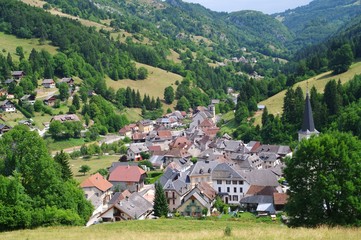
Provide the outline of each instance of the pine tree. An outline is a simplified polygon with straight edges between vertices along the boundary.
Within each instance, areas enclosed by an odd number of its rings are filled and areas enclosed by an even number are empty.
[[[72,105],[74,105],[77,111],[78,110],[80,109],[80,99],[78,94],[74,94],[72,102]]]
[[[55,162],[56,162],[60,165],[61,169],[62,177],[65,181],[71,179],[73,175],[70,167],[69,160],[69,155],[61,150],[61,152],[56,154],[54,157]]]
[[[166,216],[167,216],[168,212],[168,205],[167,201],[163,188],[160,183],[155,183],[155,189],[154,208],[154,215],[159,217]]]

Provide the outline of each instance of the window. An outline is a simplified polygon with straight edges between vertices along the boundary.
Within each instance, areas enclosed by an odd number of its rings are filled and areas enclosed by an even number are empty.
[[[175,198],[175,192],[173,192],[172,195],[173,198]]]
[[[222,184],[222,180],[217,180],[217,184]]]
[[[234,188],[234,193],[238,192],[237,191],[237,188],[235,186]]]
[[[233,195],[233,201],[238,201],[238,196],[237,195]]]
[[[243,181],[239,181],[239,185],[243,185]]]
[[[237,181],[233,180],[232,183],[232,184],[237,185]]]
[[[242,193],[243,192],[243,188],[241,187],[240,189],[240,193]]]
[[[230,190],[230,187],[227,187],[227,191],[229,194]]]
[[[221,187],[218,187],[218,192],[222,192],[221,189]]]
[[[226,184],[228,185],[232,183],[231,182],[230,180],[226,180]]]
[[[175,200],[173,198],[173,206],[175,204]]]

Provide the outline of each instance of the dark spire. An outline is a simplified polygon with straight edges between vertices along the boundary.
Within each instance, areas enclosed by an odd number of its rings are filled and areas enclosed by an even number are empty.
[[[305,132],[309,131],[312,132],[318,131],[315,129],[313,116],[311,104],[308,91],[308,87],[307,86],[307,90],[305,104],[303,119],[302,130],[300,131]]]

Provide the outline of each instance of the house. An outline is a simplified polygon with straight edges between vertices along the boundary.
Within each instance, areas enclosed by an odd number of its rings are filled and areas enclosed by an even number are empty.
[[[15,83],[13,84],[17,84],[17,81],[13,79],[8,79],[6,80],[5,80],[4,84],[9,85]]]
[[[141,153],[143,152],[145,153],[149,152],[149,150],[147,146],[144,145],[146,144],[135,143],[137,144],[131,144],[128,149],[127,152],[127,154],[128,160],[137,161],[143,160],[142,159]]]
[[[254,195],[256,196],[252,196],[246,197],[241,199],[240,204],[242,208],[246,210],[251,212],[255,212],[260,204],[273,204],[273,196],[259,195]]]
[[[148,133],[152,131],[153,131],[153,122],[150,120],[143,120],[138,123],[139,131],[143,133]]]
[[[119,133],[119,135],[131,138],[132,137],[132,133],[133,133],[131,126],[130,128],[129,125],[124,126],[122,129],[120,129],[118,133]]]
[[[56,86],[55,81],[52,79],[44,79],[42,82],[42,86],[45,88],[55,88]]]
[[[183,173],[179,171],[173,169],[167,168],[167,169],[164,174],[169,177],[168,181],[162,184],[167,200],[169,211],[174,212],[181,204],[185,195],[191,190],[190,184],[188,183],[187,182],[187,177],[186,173]],[[161,182],[164,181],[164,177]]]
[[[121,165],[116,167],[110,172],[108,180],[110,182],[113,184],[113,188],[117,188],[122,191],[126,190],[126,189],[130,191],[131,192],[138,192],[144,185],[144,181],[146,177],[146,172],[142,169],[137,166],[123,165]]]
[[[49,96],[43,100],[44,104],[48,106],[54,106],[55,103],[57,99],[58,98],[54,95],[50,95],[52,96]]]
[[[23,71],[12,71],[11,74],[13,78],[19,80],[23,77],[25,76],[25,72]]]
[[[218,195],[222,196],[223,201],[228,204],[238,205],[241,198],[243,198],[249,187],[249,183],[245,179],[245,178],[230,166],[226,163],[219,164],[213,169],[212,174],[213,188],[218,191]]]
[[[6,88],[2,88],[1,90],[0,88],[0,97],[7,96],[8,94],[8,92]]]
[[[177,211],[183,216],[202,217],[200,216],[206,215],[206,216],[210,214],[210,209],[214,202],[215,198],[216,195],[214,190],[208,185],[210,187],[203,187],[208,183],[202,183],[203,188],[199,185],[195,186],[190,192],[185,195],[183,199],[180,207],[178,207]],[[203,190],[207,188],[207,193]]]
[[[273,201],[274,205],[276,211],[283,211],[286,204],[287,204],[288,200],[288,195],[285,193],[274,193],[273,195],[274,203]]]
[[[153,167],[157,169],[164,169],[164,156],[160,155],[153,155],[149,160],[152,164]]]
[[[12,113],[17,111],[16,110],[15,106],[11,101],[7,100],[0,102],[0,106],[4,112]]]
[[[96,208],[101,205],[103,205],[108,201],[110,200],[111,194],[111,189],[113,185],[109,182],[101,175],[97,173],[84,180],[80,185],[80,186],[83,190],[85,194],[86,199],[90,200],[94,207]]]
[[[258,216],[262,216],[266,215],[275,214],[275,209],[272,203],[262,203],[258,204],[256,211],[258,214]]]
[[[27,94],[29,95],[24,95],[24,96],[20,98],[20,100],[23,104],[27,104],[34,105],[35,103],[36,97],[37,96],[33,95]]]
[[[132,138],[131,136],[133,142],[136,143],[144,143],[146,140],[147,135],[146,133],[136,132],[134,134],[133,132]]]
[[[62,123],[70,121],[80,121],[79,117],[75,114],[66,114],[64,115],[59,115],[52,117],[52,120],[51,118],[50,122],[55,121],[60,121]]]
[[[196,184],[202,183],[200,182],[205,182],[211,185],[212,186],[213,185],[212,180],[212,172],[215,167],[219,164],[217,161],[211,161],[205,160],[207,161],[198,161],[191,167],[189,175],[190,182],[193,188]]]
[[[69,78],[63,78],[58,82],[62,83],[65,83],[70,87],[74,85],[74,81],[71,77]]]
[[[104,222],[124,221],[129,220],[142,220],[147,218],[151,213],[153,209],[153,204],[151,203],[138,193],[132,193],[130,196],[126,196],[125,199],[116,202],[112,205],[105,211],[99,216]]]
[[[0,135],[1,135],[9,131],[10,129],[11,131],[11,127],[4,124],[0,124]]]

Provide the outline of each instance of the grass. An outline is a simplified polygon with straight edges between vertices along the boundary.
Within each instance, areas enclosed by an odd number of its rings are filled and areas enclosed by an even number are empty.
[[[143,119],[141,115],[141,109],[139,108],[128,108],[124,109],[123,113],[126,115],[127,119],[131,122],[135,122],[139,121]]]
[[[114,88],[116,90],[120,88],[125,88],[129,87],[132,89],[139,90],[142,97],[145,93],[150,95],[150,97],[159,97],[160,99],[164,99],[164,89],[169,86],[174,85],[177,80],[180,82],[183,78],[181,76],[164,70],[140,63],[136,63],[137,68],[141,67],[145,67],[148,71],[149,74],[147,79],[141,80],[136,81],[127,79],[123,80],[114,81],[110,78],[106,78],[106,82],[107,86]]]
[[[117,162],[119,160],[120,156],[116,155],[106,156],[104,155],[99,157],[97,156],[92,156],[94,157],[83,159],[85,158],[79,158],[75,160],[69,160],[69,161],[74,178],[80,183],[84,180],[89,177],[89,175],[97,171],[97,170],[106,168],[110,167],[113,162]],[[88,173],[84,175],[83,174],[78,172],[78,169],[79,171],[81,165],[87,165],[91,168],[90,173]]]
[[[0,233],[0,238],[3,240],[34,239],[38,240],[53,239],[87,239],[91,240],[102,239],[112,240],[119,239],[125,239],[129,240],[136,239],[219,239],[277,239],[277,240],[290,239],[358,239],[361,232],[359,228],[317,228],[313,229],[297,228],[289,228],[277,222],[273,223],[256,223],[252,220],[231,221],[221,220],[216,221],[208,220],[165,219],[160,219],[156,220],[130,221],[111,224],[99,224],[88,228],[80,227],[57,227],[41,228],[33,230],[24,230]],[[231,229],[231,233],[229,237],[224,236],[224,231],[227,226]]]
[[[24,53],[26,58],[28,57],[30,53],[33,48],[39,51],[43,49],[47,51],[51,54],[56,54],[57,52],[57,48],[49,44],[40,45],[39,43],[39,39],[34,38],[30,39],[23,39],[15,37],[16,36],[6,34],[2,32],[0,32],[0,49],[4,55],[8,55],[6,54],[9,53],[12,55],[13,59],[18,59],[18,57],[16,54],[16,47],[21,46],[23,47]]]
[[[63,149],[66,149],[76,147],[85,144],[85,142],[84,138],[71,138],[66,140],[56,141],[50,138],[48,138],[46,139],[47,143],[47,147],[49,151],[59,151]]]
[[[310,90],[314,85],[319,93],[323,93],[325,87],[328,82],[333,79],[337,80],[340,79],[343,85],[344,84],[353,78],[357,74],[361,74],[361,61],[352,65],[350,69],[346,72],[338,75],[334,75],[333,76],[331,72],[327,72],[298,83],[297,83],[292,87],[296,88],[300,86],[305,94],[307,86],[307,82],[309,85]],[[274,114],[282,114],[283,110],[283,102],[286,91],[285,90],[259,103],[267,107],[269,113]]]
[[[18,121],[28,119],[19,111],[15,112],[17,113],[4,113],[6,112],[1,113],[1,117],[6,121],[3,123],[9,126],[13,127],[17,125],[18,125]],[[2,120],[1,122],[3,122]]]

